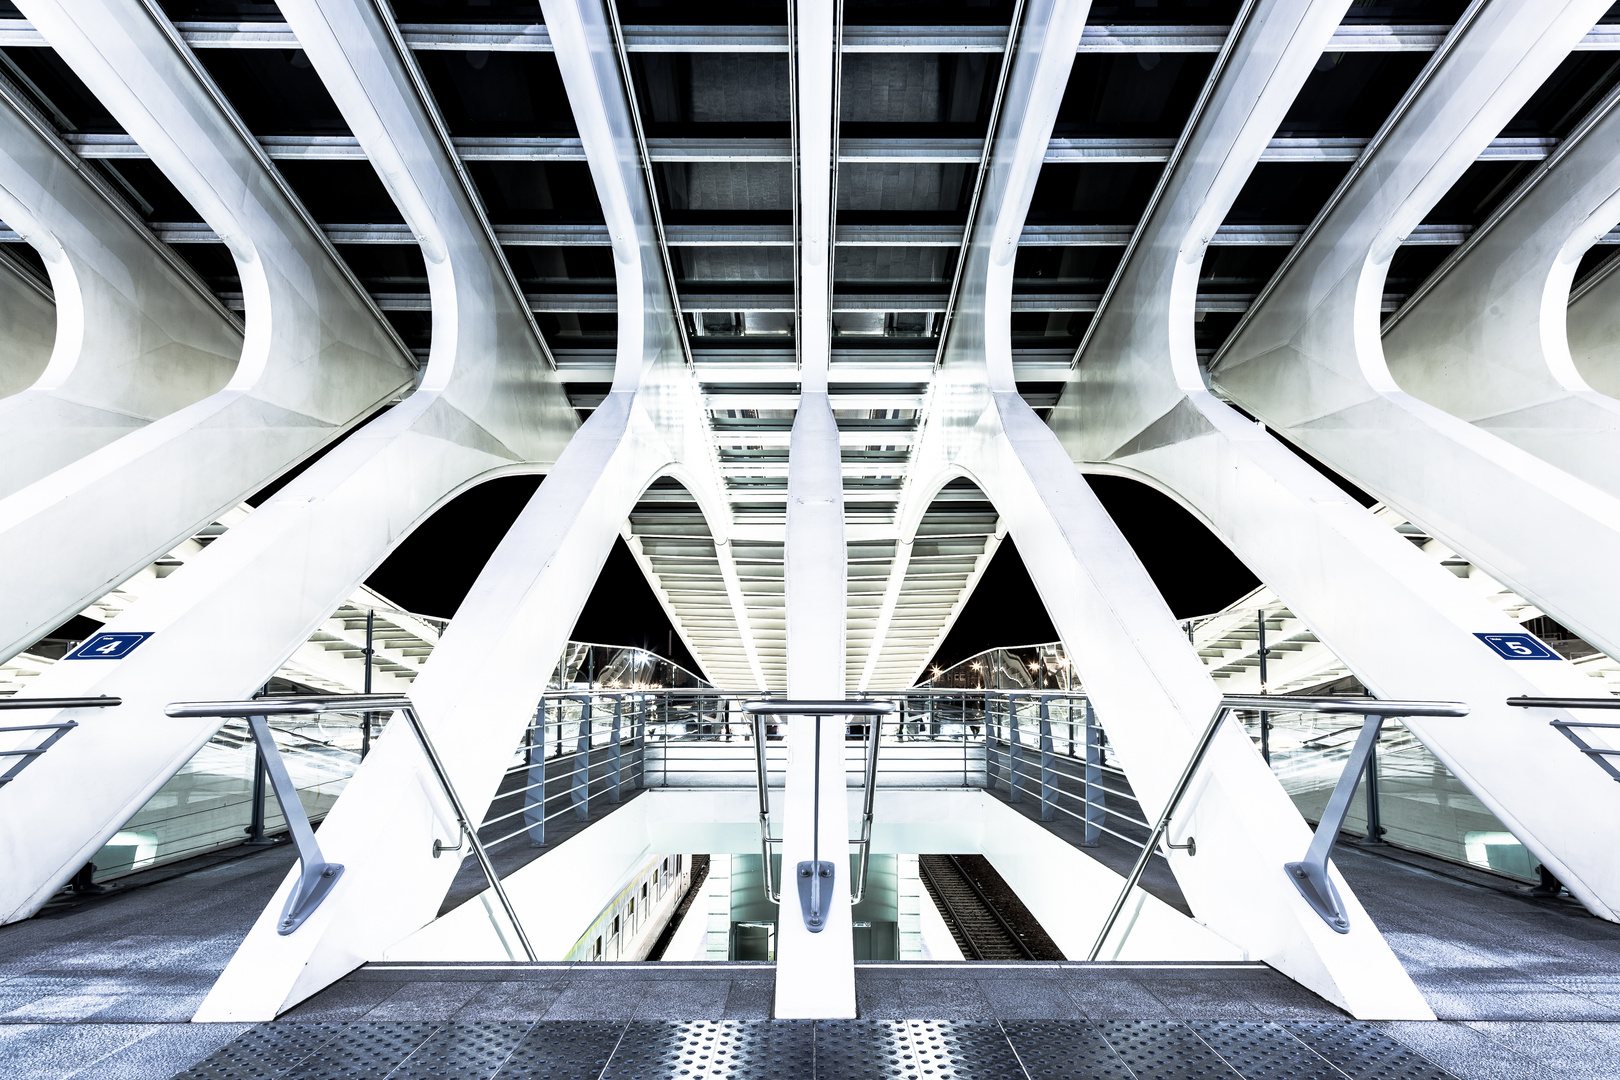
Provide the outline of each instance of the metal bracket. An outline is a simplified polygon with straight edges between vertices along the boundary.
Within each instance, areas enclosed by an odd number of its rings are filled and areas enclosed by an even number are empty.
[[[1341,898],[1328,875],[1328,859],[1360,778],[1375,747],[1384,715],[1369,715],[1364,718],[1362,728],[1320,820],[1304,860],[1285,864],[1285,872],[1306,901],[1331,929],[1340,934],[1348,934],[1350,927],[1348,916]]]
[[[245,718],[258,746],[279,805],[299,855],[300,875],[285,903],[277,927],[277,933],[284,936],[295,932],[321,904],[342,875],[344,866],[325,861],[286,767],[264,715],[252,715]]]
[[[833,892],[835,879],[835,864],[829,861],[802,861],[797,864],[796,875],[802,914],[806,928],[812,933],[820,933],[825,926],[825,915],[824,898]]]
[[[458,832],[458,841],[456,845],[452,846],[439,839],[434,839],[432,854],[435,859],[439,858],[444,852],[455,852],[462,851],[466,846],[466,830],[462,827]]]
[[[1190,857],[1195,857],[1197,853],[1195,837],[1189,836],[1185,843],[1178,844],[1170,841],[1166,838],[1163,845],[1168,849],[1183,850],[1187,851]]]

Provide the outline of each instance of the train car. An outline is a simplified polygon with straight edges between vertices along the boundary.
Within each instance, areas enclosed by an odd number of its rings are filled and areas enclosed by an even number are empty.
[[[645,960],[669,923],[691,883],[691,858],[688,854],[654,855],[634,874],[605,907],[566,957],[569,961],[632,961]]]

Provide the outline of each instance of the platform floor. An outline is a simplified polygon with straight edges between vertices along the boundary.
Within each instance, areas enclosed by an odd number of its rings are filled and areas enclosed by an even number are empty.
[[[1263,965],[1085,965],[873,964],[858,968],[859,1021],[810,1024],[769,1022],[770,965],[370,965],[268,1025],[194,1025],[187,1021],[294,858],[284,847],[157,872],[106,895],[55,905],[33,920],[0,929],[0,1075],[9,1080],[160,1080],[177,1074],[214,1080],[460,1077],[868,1076],[1310,1078],[1552,1077],[1597,1080],[1620,1078],[1620,927],[1594,919],[1569,901],[1539,901],[1505,880],[1400,852],[1369,854],[1346,844],[1335,858],[1434,1009],[1439,1022],[1359,1024]]]

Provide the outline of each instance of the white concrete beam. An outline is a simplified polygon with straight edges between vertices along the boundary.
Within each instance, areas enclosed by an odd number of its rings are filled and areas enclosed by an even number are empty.
[[[419,391],[359,431],[109,624],[107,630],[151,635],[121,659],[59,661],[30,688],[37,695],[116,694],[126,703],[115,711],[87,710],[77,729],[0,791],[0,854],[10,871],[0,881],[0,919],[26,917],[73,874],[214,733],[214,721],[169,721],[161,711],[171,701],[245,697],[261,686],[417,523],[466,486],[503,471],[545,471],[577,423],[512,283],[503,276],[495,247],[397,47],[370,5],[325,5],[319,14],[288,0],[289,15],[310,18],[305,47],[422,243],[436,302],[433,352]],[[215,171],[175,169],[209,211],[248,221],[240,238],[244,279],[259,275],[243,364],[257,363],[270,389],[328,404],[376,376],[365,349],[381,332],[368,308],[345,306],[345,280],[329,265],[294,203],[285,203],[257,157],[227,157],[227,131],[190,123],[198,116],[234,132],[183,56],[169,47],[141,5],[117,4],[97,10],[52,8],[83,72],[114,84],[126,74],[148,72],[140,90],[162,104],[185,100],[157,134],[183,163],[203,162]],[[215,471],[230,473],[231,453],[257,435],[225,424],[239,407],[266,424],[282,423],[252,384],[225,392],[216,417],[195,420],[196,444],[176,440],[144,493],[160,507],[193,495]],[[52,540],[120,531],[103,527],[125,504],[123,494],[99,505],[89,529],[54,534]],[[124,103],[135,122],[157,123],[136,98]],[[166,56],[162,78],[141,63]],[[163,419],[129,438],[147,440]],[[147,520],[131,511],[131,528]]]
[[[1606,10],[1603,0],[1559,0],[1541,3],[1490,4],[1476,9],[1430,67],[1215,360],[1212,378],[1226,394],[1336,470],[1421,525],[1472,562],[1611,655],[1620,655],[1620,581],[1605,571],[1610,553],[1620,547],[1620,500],[1476,426],[1403,391],[1389,369],[1379,338],[1380,296],[1390,261],[1404,236],[1418,223]],[[1558,537],[1559,557],[1549,557],[1547,537]]]
[[[1567,326],[1577,320],[1585,333],[1620,334],[1620,313],[1590,305],[1573,317],[1568,308],[1571,286],[1584,252],[1620,222],[1620,157],[1615,151],[1620,132],[1620,92],[1610,92],[1549,161],[1529,177],[1438,271],[1384,328],[1382,347],[1390,372],[1403,391],[1482,428],[1613,496],[1620,496],[1620,402],[1593,389],[1577,369],[1570,354]],[[1620,355],[1609,355],[1605,366],[1620,373]]]
[[[38,251],[51,278],[56,327],[50,363],[28,389],[0,401],[0,500],[139,427],[221,390],[230,379],[243,346],[241,327],[189,268],[141,222],[57,136],[55,130],[10,82],[0,80],[0,216]]]
[[[28,0],[28,14],[60,55],[230,247],[247,295],[247,332],[240,359],[224,389],[114,440],[0,501],[0,588],[8,597],[0,627],[0,655],[11,656],[408,387],[414,371],[408,353],[268,163],[159,12],[133,0]],[[218,352],[228,324],[198,304],[193,340],[207,352]],[[217,378],[219,361],[203,361],[207,374],[163,402],[165,409]],[[76,318],[70,312],[61,360],[69,361]],[[154,280],[151,293],[126,300],[123,312],[160,295]],[[84,315],[111,312],[98,301]],[[58,289],[59,309],[71,295]],[[86,333],[115,330],[87,325]],[[76,249],[89,238],[72,237]]]

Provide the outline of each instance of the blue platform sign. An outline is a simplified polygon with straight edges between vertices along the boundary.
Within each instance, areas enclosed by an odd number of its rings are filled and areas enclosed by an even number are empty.
[[[152,636],[152,632],[100,632],[82,642],[74,651],[67,655],[66,659],[100,659],[115,660],[124,658],[145,640]]]
[[[1503,633],[1476,633],[1475,635],[1501,657],[1512,660],[1558,660],[1560,656],[1537,638],[1529,634]]]

